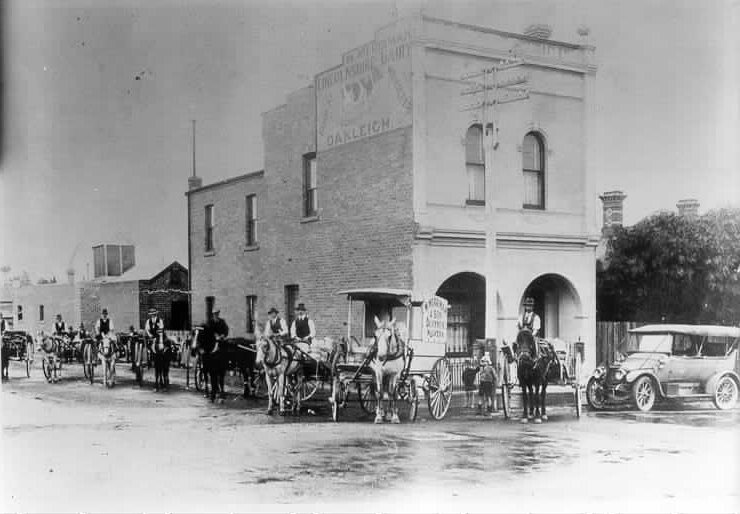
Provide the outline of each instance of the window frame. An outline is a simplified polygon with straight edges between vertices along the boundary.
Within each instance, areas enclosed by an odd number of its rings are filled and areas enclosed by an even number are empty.
[[[41,304],[39,306],[39,321],[42,322],[45,320],[45,311],[44,306],[45,305]]]
[[[245,243],[248,248],[254,246],[258,245],[256,228],[257,214],[257,207],[256,194],[248,194],[246,197],[245,212]]]
[[[485,140],[485,132],[482,124],[478,123],[474,123],[466,129],[464,149],[465,147],[465,166],[468,189],[466,200],[466,205],[485,205],[486,191],[485,162],[485,152],[484,148]],[[475,198],[471,189],[471,171],[474,170],[482,175],[482,198]],[[475,144],[478,155],[476,159],[471,159],[469,150],[474,146],[471,142],[471,130],[478,130],[478,140]]]
[[[298,284],[289,284],[284,286],[285,314],[286,322],[290,325],[294,320],[296,316],[296,309],[300,292],[300,288]]]
[[[205,299],[205,309],[206,321],[208,321],[212,319],[213,312],[215,305],[215,297],[213,296],[206,296]]]
[[[215,226],[214,204],[208,204],[204,206],[204,252],[215,252],[214,236]]]
[[[546,206],[545,189],[546,157],[546,148],[544,138],[540,132],[534,131],[529,131],[524,137],[522,141],[522,170],[524,182],[524,188],[525,198],[522,205],[523,209],[540,210],[545,210]],[[538,169],[525,168],[526,141],[529,136],[533,137],[536,143],[539,156]],[[526,180],[527,174],[536,174],[539,190],[540,204],[534,204],[526,203]]]
[[[23,310],[23,306],[21,305],[17,305],[16,316],[17,321],[23,321],[23,314],[24,316]]]
[[[255,332],[257,320],[257,295],[246,295],[246,307],[245,326],[247,334],[254,334]]]
[[[315,151],[303,155],[303,189],[303,196],[302,217],[309,218],[318,216],[318,165]],[[312,164],[313,162],[313,188],[311,178]]]

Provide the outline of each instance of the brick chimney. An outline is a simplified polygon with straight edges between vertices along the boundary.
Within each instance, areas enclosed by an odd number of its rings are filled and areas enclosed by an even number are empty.
[[[196,189],[202,187],[202,178],[194,175],[188,177],[188,190],[191,190]]]
[[[604,192],[599,198],[603,201],[603,220],[602,233],[603,237],[612,237],[614,227],[618,226],[622,226],[623,220],[623,204],[624,200],[627,196],[621,191]]]
[[[682,199],[676,204],[678,211],[679,216],[684,216],[694,218],[698,216],[698,210],[700,204],[698,200],[694,199]]]

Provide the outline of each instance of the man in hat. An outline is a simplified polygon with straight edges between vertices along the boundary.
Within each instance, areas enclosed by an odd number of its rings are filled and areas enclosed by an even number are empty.
[[[290,338],[299,343],[299,348],[305,351],[315,337],[316,333],[314,322],[308,317],[306,308],[303,303],[299,303],[297,307],[297,317],[291,325],[290,332]]]
[[[101,318],[97,320],[95,327],[95,334],[97,339],[101,339],[104,335],[110,337],[115,340],[114,332],[114,328],[113,321],[108,316],[108,312],[107,308],[103,308],[101,314]]]
[[[224,385],[227,364],[226,360],[225,349],[220,348],[220,344],[226,340],[229,332],[229,328],[225,321],[220,316],[220,309],[213,310],[211,318],[207,322],[203,332],[204,340],[204,348],[206,352],[203,357],[204,370],[210,375],[211,381],[211,402],[214,402],[217,394],[222,402],[225,394]]]
[[[527,297],[524,302],[524,312],[520,317],[517,323],[518,330],[529,329],[534,337],[538,337],[541,329],[541,322],[540,318],[533,310],[535,303],[533,297]]]
[[[56,320],[53,326],[53,335],[61,337],[68,334],[68,328],[66,324],[63,320],[61,314],[56,314]]]
[[[153,340],[158,336],[158,334],[164,331],[164,324],[162,319],[158,316],[158,312],[156,308],[150,308],[148,311],[148,318],[144,326],[145,334],[148,339]]]
[[[287,324],[284,319],[280,318],[278,310],[272,306],[268,312],[268,321],[265,327],[264,335],[267,337],[271,337],[275,336],[282,337],[288,335],[288,329]]]

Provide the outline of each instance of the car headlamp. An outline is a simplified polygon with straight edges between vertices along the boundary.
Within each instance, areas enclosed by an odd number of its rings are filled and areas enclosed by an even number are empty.
[[[625,376],[626,375],[625,371],[621,369],[617,369],[614,373],[614,379],[618,381],[622,380]]]

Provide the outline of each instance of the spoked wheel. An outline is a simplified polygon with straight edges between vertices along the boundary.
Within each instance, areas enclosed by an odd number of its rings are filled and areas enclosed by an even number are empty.
[[[586,388],[586,399],[590,408],[594,410],[600,410],[604,408],[605,404],[605,398],[602,383],[594,377],[589,379]]]
[[[396,389],[396,401],[400,403],[398,405],[399,417],[404,421],[408,421],[412,422],[416,420],[418,413],[419,399],[416,378],[411,378],[406,382],[399,382]]]
[[[299,392],[301,401],[305,401],[311,399],[315,394],[317,390],[319,385],[319,381],[316,377],[310,376],[304,376],[299,385]]]
[[[203,369],[202,359],[197,357],[194,369],[194,378],[195,386],[197,391],[202,391],[204,387],[205,379],[206,381],[205,373]]]
[[[430,413],[435,420],[439,420],[445,417],[451,403],[452,395],[452,375],[449,362],[445,357],[436,361],[432,369],[431,374],[428,379],[428,385],[429,389],[427,394],[428,406]]]
[[[511,385],[507,383],[503,383],[501,389],[501,394],[503,414],[505,419],[509,419],[511,410]]]
[[[714,394],[713,401],[716,408],[720,410],[726,410],[732,408],[737,403],[738,397],[738,385],[732,377],[728,376],[723,376],[717,383]]]
[[[357,391],[361,408],[367,414],[375,414],[377,409],[377,394],[374,382],[361,383],[363,382],[357,384]]]
[[[656,398],[656,392],[654,384],[651,378],[647,376],[642,376],[634,383],[632,391],[634,405],[641,411],[645,412],[649,411],[653,406]]]
[[[48,359],[44,358],[42,361],[42,367],[44,375],[47,381],[50,382],[51,380],[52,373],[53,371]]]

